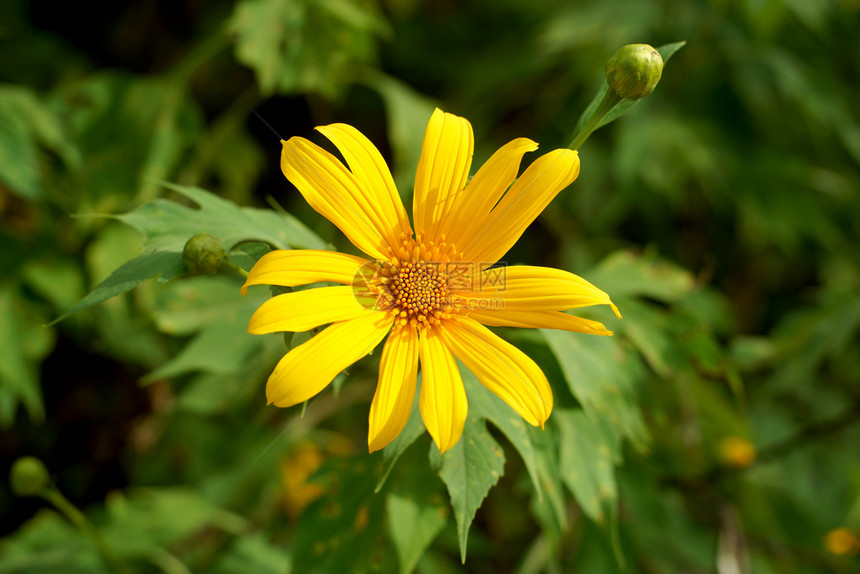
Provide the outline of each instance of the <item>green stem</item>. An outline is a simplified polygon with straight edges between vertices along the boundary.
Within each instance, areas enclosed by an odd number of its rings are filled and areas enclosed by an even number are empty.
[[[598,106],[584,125],[573,137],[567,148],[574,150],[578,150],[594,130],[599,126],[602,119],[624,99],[615,93],[613,89],[608,89],[602,99]]]
[[[48,487],[40,495],[58,510],[74,525],[91,539],[101,556],[115,572],[124,573],[129,573],[130,571],[126,564],[116,555],[103,538],[88,520],[84,514],[79,510],[54,487]]]
[[[248,272],[243,269],[235,264],[226,256],[220,262],[219,270],[232,273],[244,279],[248,278]]]

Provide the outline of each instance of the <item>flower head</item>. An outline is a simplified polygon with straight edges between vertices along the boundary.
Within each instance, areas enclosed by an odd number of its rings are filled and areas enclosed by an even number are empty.
[[[370,408],[368,445],[371,452],[383,448],[400,433],[408,419],[416,390],[419,363],[423,372],[419,405],[424,424],[441,452],[458,442],[467,416],[467,400],[455,357],[530,424],[542,427],[552,409],[552,393],[545,375],[533,360],[489,330],[487,326],[550,328],[604,335],[612,334],[600,323],[566,314],[564,310],[605,303],[618,313],[607,294],[576,275],[555,269],[526,266],[499,267],[495,265],[555,196],[579,176],[578,152],[560,148],[540,156],[518,177],[522,156],[538,147],[533,141],[519,137],[501,148],[469,180],[474,138],[468,120],[436,110],[428,123],[415,182],[412,225],[381,153],[357,129],[341,123],[317,128],[342,154],[347,164],[301,136],[283,142],[281,169],[313,208],[335,224],[367,258],[329,251],[280,250],[267,253],[252,269],[242,290],[256,284],[294,286],[324,281],[338,284],[278,295],[263,304],[252,317],[248,331],[255,334],[306,330],[331,323],[313,338],[285,354],[267,382],[267,401],[283,408],[300,403],[322,391],[338,373],[375,348],[387,336],[381,356],[378,385]]]

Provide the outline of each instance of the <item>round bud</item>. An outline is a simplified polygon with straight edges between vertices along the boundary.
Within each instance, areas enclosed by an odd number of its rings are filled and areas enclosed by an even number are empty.
[[[50,478],[48,472],[44,465],[39,459],[32,456],[25,456],[16,460],[12,466],[10,474],[10,483],[12,491],[19,496],[37,496],[50,484]]]
[[[645,44],[632,44],[623,47],[616,52],[607,63],[605,69],[606,80],[609,86],[619,97],[634,100],[642,98],[650,94],[655,88],[661,77],[663,66],[663,60],[659,53],[652,46]]]
[[[222,261],[225,257],[225,251],[223,246],[219,240],[213,236],[205,233],[198,233],[190,238],[185,244],[182,255],[183,261],[189,271],[196,275],[210,275],[215,274],[218,270]]]

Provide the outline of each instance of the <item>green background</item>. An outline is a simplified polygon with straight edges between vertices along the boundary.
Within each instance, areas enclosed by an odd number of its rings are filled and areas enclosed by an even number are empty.
[[[627,0],[567,2],[552,0],[281,0],[65,3],[6,0],[0,11],[0,470],[24,454],[41,457],[60,491],[80,508],[121,560],[135,572],[616,572],[858,572],[858,554],[838,555],[824,543],[828,532],[844,526],[860,536],[860,311],[860,3],[855,0]],[[223,240],[237,266],[247,269],[266,246],[352,249],[331,224],[311,210],[279,171],[279,139],[299,135],[322,143],[313,126],[346,122],[365,133],[388,158],[403,196],[408,198],[426,122],[435,105],[472,121],[476,142],[474,168],[513,137],[530,137],[545,151],[566,145],[579,116],[601,86],[605,61],[624,43],[666,44],[687,41],[668,63],[656,91],[619,120],[593,134],[580,151],[582,174],[537,220],[505,260],[573,270],[608,292],[625,316],[620,321],[601,308],[591,314],[617,333],[612,339],[556,332],[499,330],[542,365],[556,393],[556,408],[545,431],[530,429],[466,374],[471,416],[461,445],[440,457],[416,417],[395,445],[371,456],[366,453],[367,416],[379,353],[353,367],[305,410],[264,407],[264,381],[283,351],[308,335],[253,337],[244,332],[251,313],[270,293],[261,287],[242,298],[236,273],[188,277],[179,254],[188,236],[205,231]],[[0,483],[0,572],[110,572],[90,540],[39,498],[20,498]],[[755,460],[740,460],[724,453],[732,437],[755,447]],[[107,278],[85,308],[53,324]]]

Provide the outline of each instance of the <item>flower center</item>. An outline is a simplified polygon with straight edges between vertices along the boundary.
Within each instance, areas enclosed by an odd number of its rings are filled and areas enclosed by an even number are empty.
[[[398,248],[389,250],[387,261],[378,261],[359,272],[353,284],[357,298],[361,304],[373,309],[390,311],[396,314],[396,325],[423,328],[438,324],[456,313],[453,303],[454,297],[451,292],[455,287],[451,282],[461,258],[453,246],[445,242],[444,235],[436,241],[425,241],[421,232],[414,240],[411,235],[404,235]]]
[[[394,273],[386,282],[393,306],[399,310],[399,317],[410,322],[413,318],[422,324],[435,323],[445,315],[449,304],[448,276],[444,269],[445,263],[412,259],[394,268]]]

